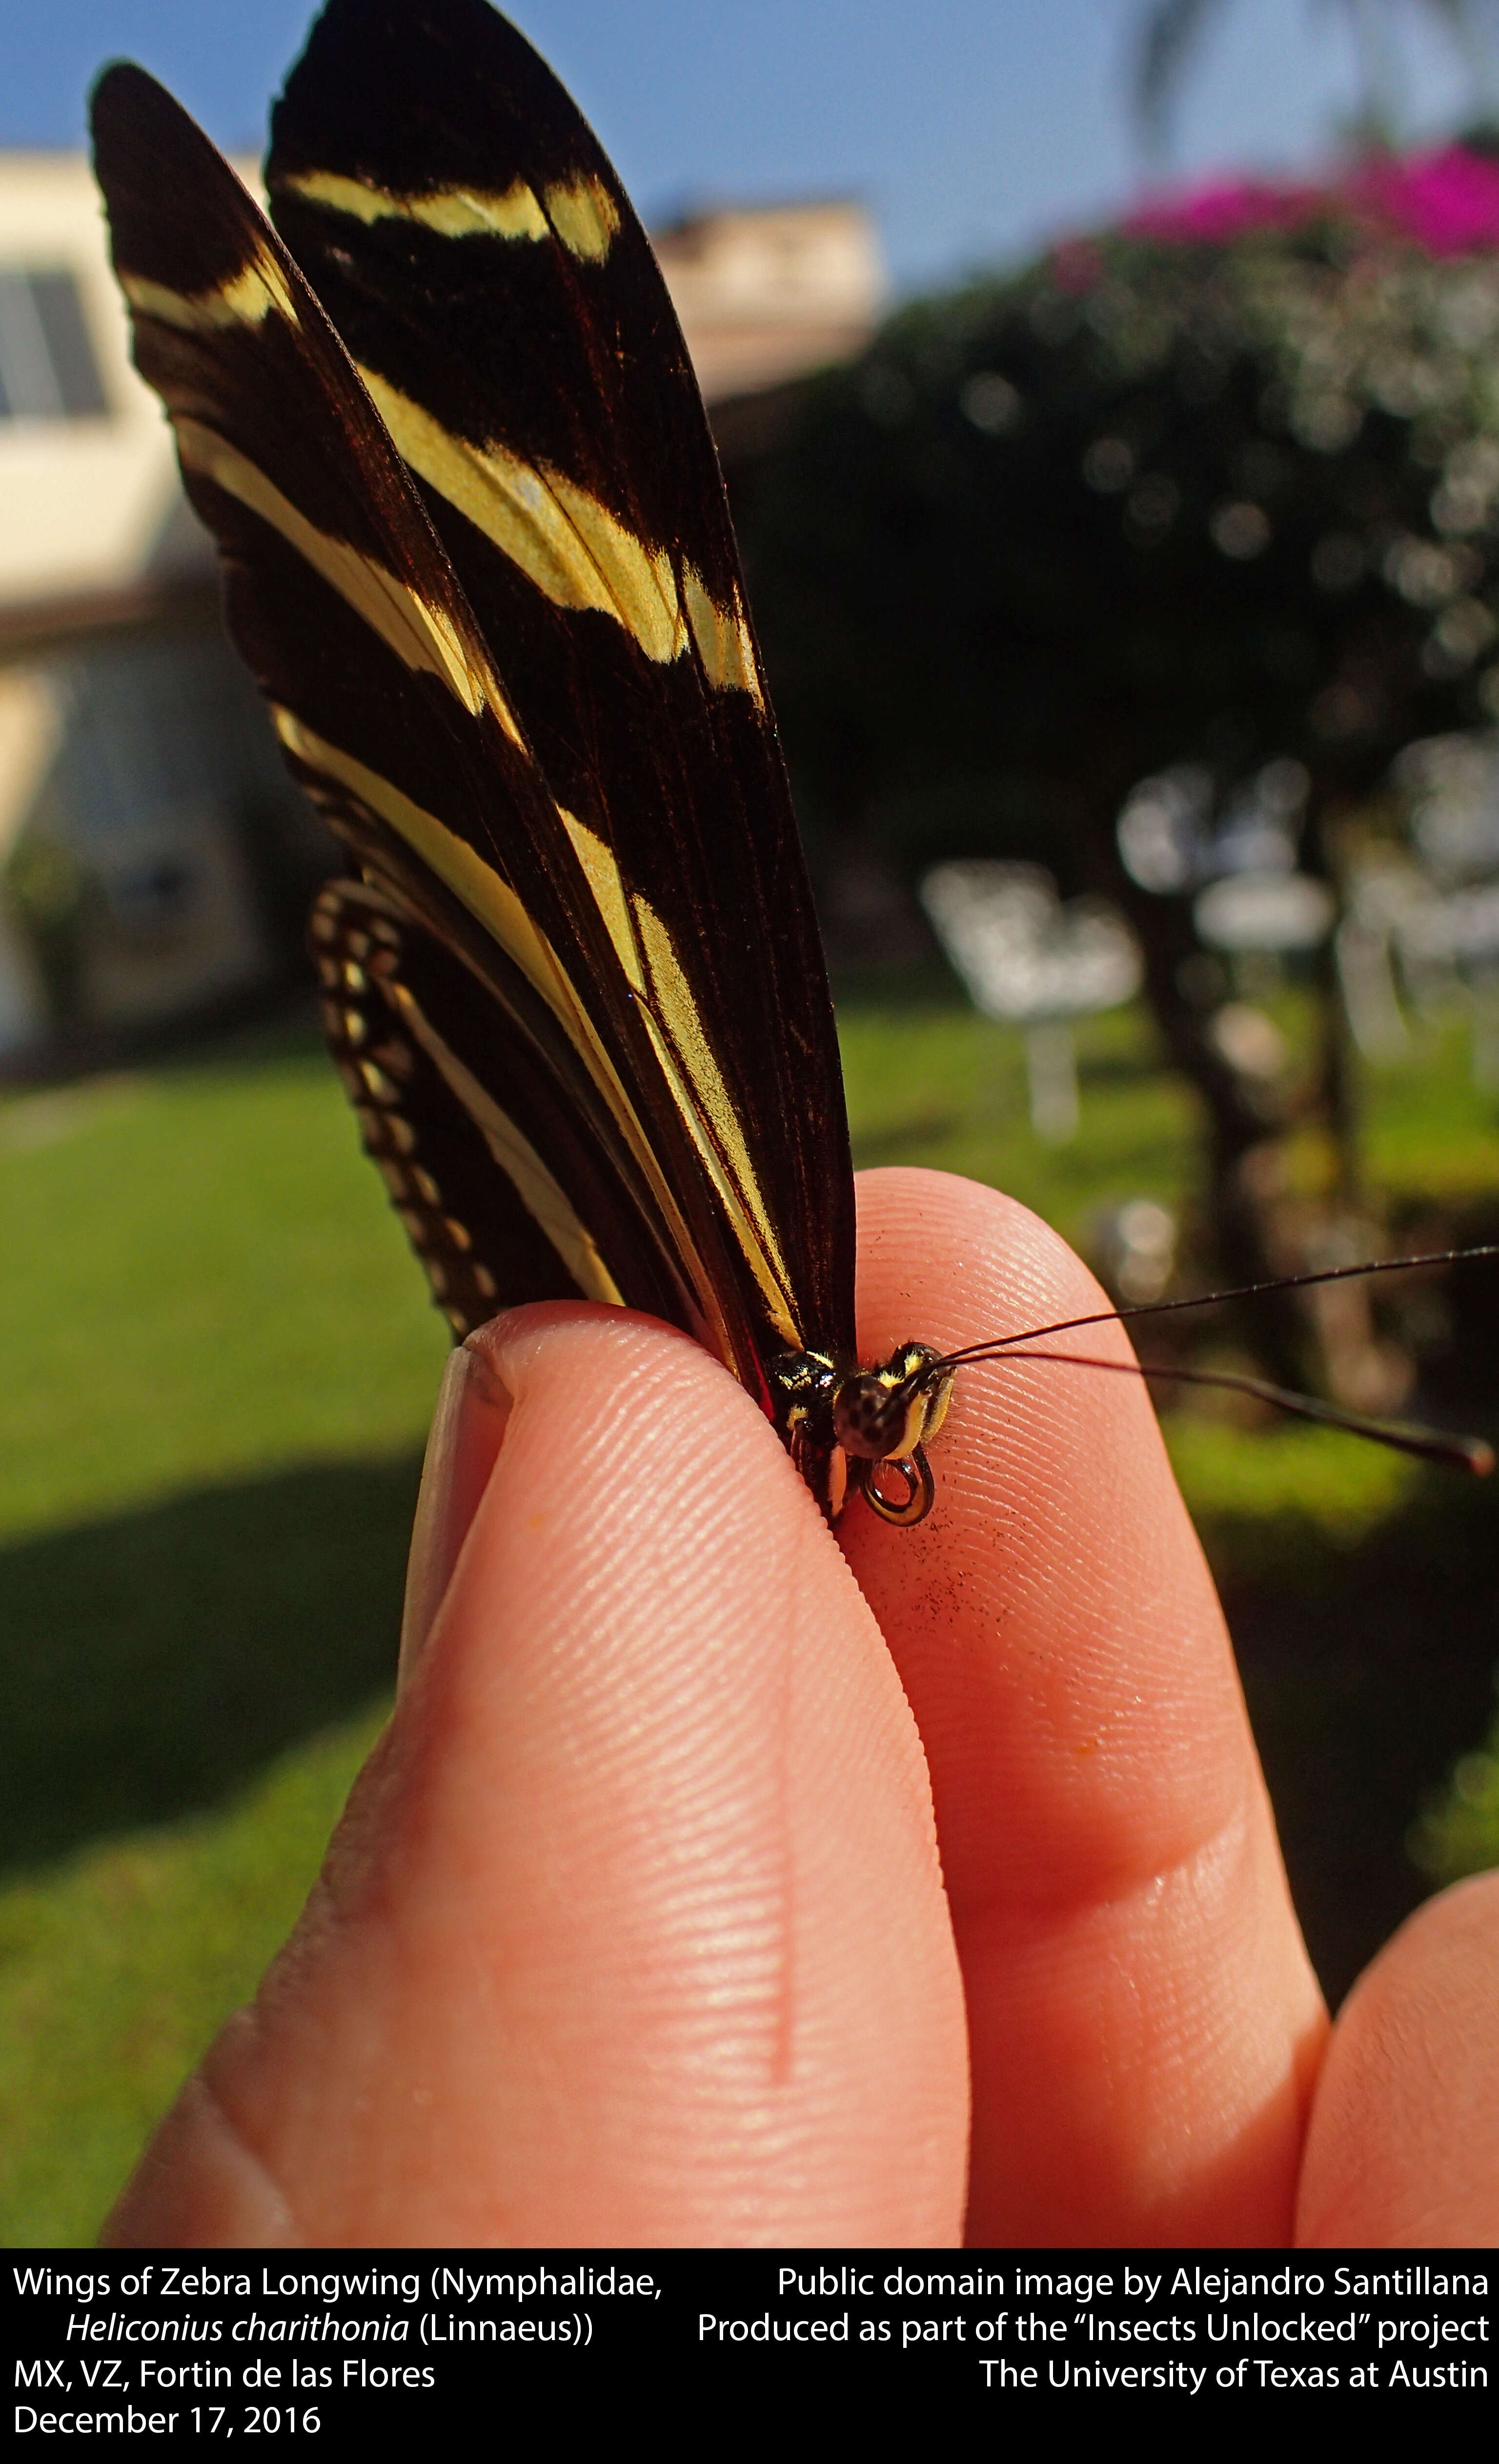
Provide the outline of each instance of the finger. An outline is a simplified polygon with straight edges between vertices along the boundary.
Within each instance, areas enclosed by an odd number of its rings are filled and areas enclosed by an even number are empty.
[[[959,1371],[948,1423],[932,1447],[937,1507],[918,1530],[891,1529],[857,1508],[839,1527],[849,1557],[889,1639],[925,1742],[968,2007],[975,2099],[971,2240],[1030,2244],[1254,2243],[1288,2236],[1307,2100],[1325,2020],[1292,1912],[1222,1615],[1140,1380],[1047,1363],[1015,1362]],[[994,1192],[928,1173],[884,1172],[860,1177],[861,1343],[875,1355],[911,1337],[951,1347],[1109,1307],[1086,1270],[1033,1216]],[[1130,1359],[1122,1329],[1102,1326],[1052,1344]]]
[[[1298,2207],[1296,2237],[1299,2247],[1490,2249],[1499,2245],[1499,1874],[1484,1874],[1439,1895],[1413,1914],[1360,1979],[1339,2014],[1317,2090]]]
[[[615,1310],[519,1310],[474,1340],[422,1513],[440,1569],[412,1573],[405,1687],[391,1727],[359,1787],[304,1920],[249,2013],[225,2033],[123,2201],[114,2236],[126,2241],[632,2245],[941,2242],[960,2230],[966,2120],[964,2027],[919,1743],[873,1619],[773,1431],[739,1389],[691,1341]]]

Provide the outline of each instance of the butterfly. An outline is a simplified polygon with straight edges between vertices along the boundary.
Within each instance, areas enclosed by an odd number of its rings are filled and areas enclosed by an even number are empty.
[[[133,64],[108,68],[93,95],[95,158],[140,370],[166,406],[187,494],[220,547],[230,629],[266,697],[286,761],[341,840],[351,869],[319,894],[310,928],[330,1045],[373,1157],[456,1338],[520,1300],[584,1298],[645,1310],[696,1336],[759,1400],[829,1520],[856,1494],[892,1524],[920,1522],[936,1493],[925,1446],[941,1426],[957,1368],[1069,1330],[1040,1328],[945,1355],[913,1341],[874,1367],[856,1359],[852,1169],[833,1015],[810,891],[711,435],[679,327],[644,231],[598,142],[548,67],[487,0],[329,0],[275,109],[266,175],[272,221],[172,97]],[[1396,1432],[1391,1441],[1480,1468],[1474,1443]],[[1248,1380],[1220,1379],[1351,1426],[1351,1417]]]

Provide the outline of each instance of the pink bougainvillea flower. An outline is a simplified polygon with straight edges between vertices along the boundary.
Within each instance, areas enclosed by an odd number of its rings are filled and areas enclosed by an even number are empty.
[[[1374,157],[1342,176],[1318,183],[1279,183],[1256,179],[1220,180],[1194,190],[1148,197],[1119,226],[1125,233],[1171,244],[1225,244],[1255,231],[1290,231],[1327,215],[1409,239],[1432,255],[1477,253],[1499,247],[1499,162],[1457,143],[1403,158]]]

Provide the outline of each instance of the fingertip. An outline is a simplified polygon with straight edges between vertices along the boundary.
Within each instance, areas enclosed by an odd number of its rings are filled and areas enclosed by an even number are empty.
[[[1297,2246],[1322,2248],[1494,2247],[1499,2241],[1499,1873],[1486,1873],[1444,1891],[1408,1919],[1356,1985],[1337,2018],[1316,2091],[1302,2176],[1296,2233]]]

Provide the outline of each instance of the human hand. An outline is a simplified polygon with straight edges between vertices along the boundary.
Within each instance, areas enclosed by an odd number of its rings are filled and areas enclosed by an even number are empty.
[[[1220,1609],[1139,1382],[1022,1361],[962,1374],[935,1458],[937,1509],[918,1530],[892,1529],[855,1504],[832,1535],[754,1403],[690,1340],[615,1310],[543,1306],[512,1313],[453,1356],[428,1459],[396,1715],[360,1781],[298,1932],[167,2116],[106,2232],[120,2245],[1257,2245],[1307,2241],[1361,2246],[1488,2241],[1499,2231],[1499,1877],[1447,1894],[1410,1922],[1351,1999],[1333,2042],[1295,1924]],[[912,1335],[944,1346],[1100,1306],[1087,1272],[1033,1217],[991,1191],[926,1173],[862,1177],[860,1331],[867,1358]]]

